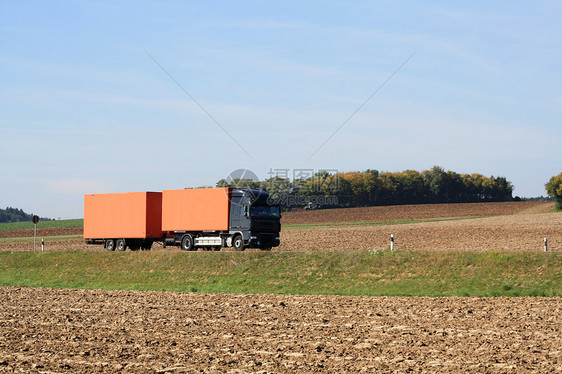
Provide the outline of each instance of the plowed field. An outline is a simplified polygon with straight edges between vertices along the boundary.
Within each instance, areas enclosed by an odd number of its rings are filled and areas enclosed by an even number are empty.
[[[562,213],[544,213],[553,209],[554,204],[547,202],[510,202],[502,203],[446,204],[355,208],[292,212],[284,213],[282,220],[281,246],[273,250],[290,251],[359,251],[388,248],[391,234],[395,236],[395,249],[400,250],[419,250],[442,251],[448,250],[477,251],[493,250],[502,251],[542,251],[544,247],[544,238],[547,236],[551,250],[562,250]],[[103,251],[103,246],[86,245],[81,238],[57,238],[58,235],[81,235],[81,228],[55,228],[38,230],[38,239],[46,235],[45,246],[46,251]],[[33,251],[33,242],[2,242],[1,238],[17,238],[33,236],[33,229],[27,230],[0,230],[0,247],[0,251]],[[460,220],[447,220],[432,222],[422,222],[394,225],[384,224],[384,222],[403,220],[448,219],[461,217],[486,217]],[[156,243],[151,250],[179,250],[174,247],[163,248]],[[322,226],[331,223],[352,223],[352,225],[334,226]],[[316,226],[292,226],[290,225],[318,225]]]
[[[410,298],[202,294],[151,292],[40,289],[3,287],[0,291],[0,372],[155,373],[202,372],[206,373],[363,372],[413,372],[466,373],[562,372],[562,304],[560,298]]]
[[[497,203],[490,203],[431,204],[387,206],[319,210],[311,211],[296,211],[283,214],[283,224],[300,224],[346,222],[362,222],[408,220],[415,220],[440,218],[510,215],[517,214],[542,213],[548,212],[554,208],[554,203],[546,202],[503,202]]]
[[[562,298],[435,298],[201,294],[186,293],[51,289],[0,287],[0,372],[71,373],[192,373],[286,373],[392,372],[479,373],[562,373]],[[274,250],[297,251],[347,251],[388,248],[389,234],[395,234],[397,250],[464,250],[539,251],[543,249],[543,237],[548,236],[551,250],[562,250],[562,213],[547,213],[553,206],[548,203],[502,203],[362,208],[286,213],[283,218],[282,246]],[[58,235],[80,235],[81,228],[40,230],[39,236],[47,236],[46,251],[103,250],[100,246],[86,246],[80,238],[65,240]],[[0,251],[31,251],[34,243],[8,240],[32,236],[32,230],[0,231]],[[464,217],[487,216],[462,220],[383,225],[372,222]],[[291,226],[291,225],[354,222],[355,226]],[[153,250],[179,250],[154,245]]]
[[[319,250],[327,251],[388,249],[390,245],[390,234],[394,235],[395,250],[417,250],[444,251],[448,250],[475,251],[493,250],[498,251],[544,251],[544,238],[547,236],[550,250],[562,251],[562,213],[539,213],[541,214],[501,216],[453,221],[444,221],[376,226],[333,227],[287,230],[282,233],[280,250],[300,250],[304,251]]]
[[[507,203],[450,204],[359,208],[295,212],[284,216],[284,220],[294,224],[344,222],[357,222],[351,226],[309,226],[282,232],[280,250],[300,250],[304,251],[319,250],[327,251],[388,249],[390,245],[390,234],[394,235],[395,250],[418,250],[441,251],[451,250],[470,251],[544,251],[544,237],[548,238],[550,250],[562,250],[562,213],[544,213],[553,209],[553,203],[535,202],[512,202]],[[474,216],[483,218],[421,222],[395,225],[377,224],[371,223],[398,220],[448,219]]]

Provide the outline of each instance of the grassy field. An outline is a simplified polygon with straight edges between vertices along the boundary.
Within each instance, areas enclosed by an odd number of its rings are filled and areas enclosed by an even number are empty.
[[[37,223],[37,228],[50,228],[73,227],[83,227],[83,219],[68,219],[66,220],[40,221]],[[35,225],[31,222],[12,222],[8,223],[0,223],[0,230],[6,230],[29,229],[33,229]]]
[[[85,252],[31,253],[0,253],[0,286],[19,286],[69,288],[104,289],[154,290],[198,292],[363,295],[399,296],[562,296],[562,253],[500,253],[490,252],[472,253],[396,252],[382,251],[378,252],[302,252],[298,253],[234,252],[159,252],[89,253]]]

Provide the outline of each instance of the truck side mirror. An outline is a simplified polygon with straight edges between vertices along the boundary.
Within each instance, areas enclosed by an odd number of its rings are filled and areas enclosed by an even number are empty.
[[[248,207],[246,204],[244,207],[244,216],[248,217],[249,213]]]

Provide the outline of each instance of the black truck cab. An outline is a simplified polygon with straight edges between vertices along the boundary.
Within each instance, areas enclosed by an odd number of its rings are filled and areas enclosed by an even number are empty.
[[[262,190],[242,189],[237,188],[232,190],[229,225],[229,233],[231,236],[232,244],[236,249],[241,250],[245,248],[258,248],[267,250],[280,245],[279,235],[281,226],[280,221],[281,217],[279,204],[270,204],[268,193]],[[235,242],[238,238],[239,242]]]

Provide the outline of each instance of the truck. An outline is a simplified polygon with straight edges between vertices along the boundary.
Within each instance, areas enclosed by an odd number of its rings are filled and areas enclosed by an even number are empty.
[[[270,250],[280,244],[281,217],[279,205],[270,203],[267,191],[227,187],[223,188],[205,188],[170,190],[159,192],[141,192],[90,194],[84,195],[84,238],[87,244],[102,244],[109,251],[150,249],[156,241],[165,246],[170,245],[177,246],[186,251],[192,251],[202,248],[208,250],[217,250],[228,247],[241,251],[247,248],[258,248],[262,250]]]

